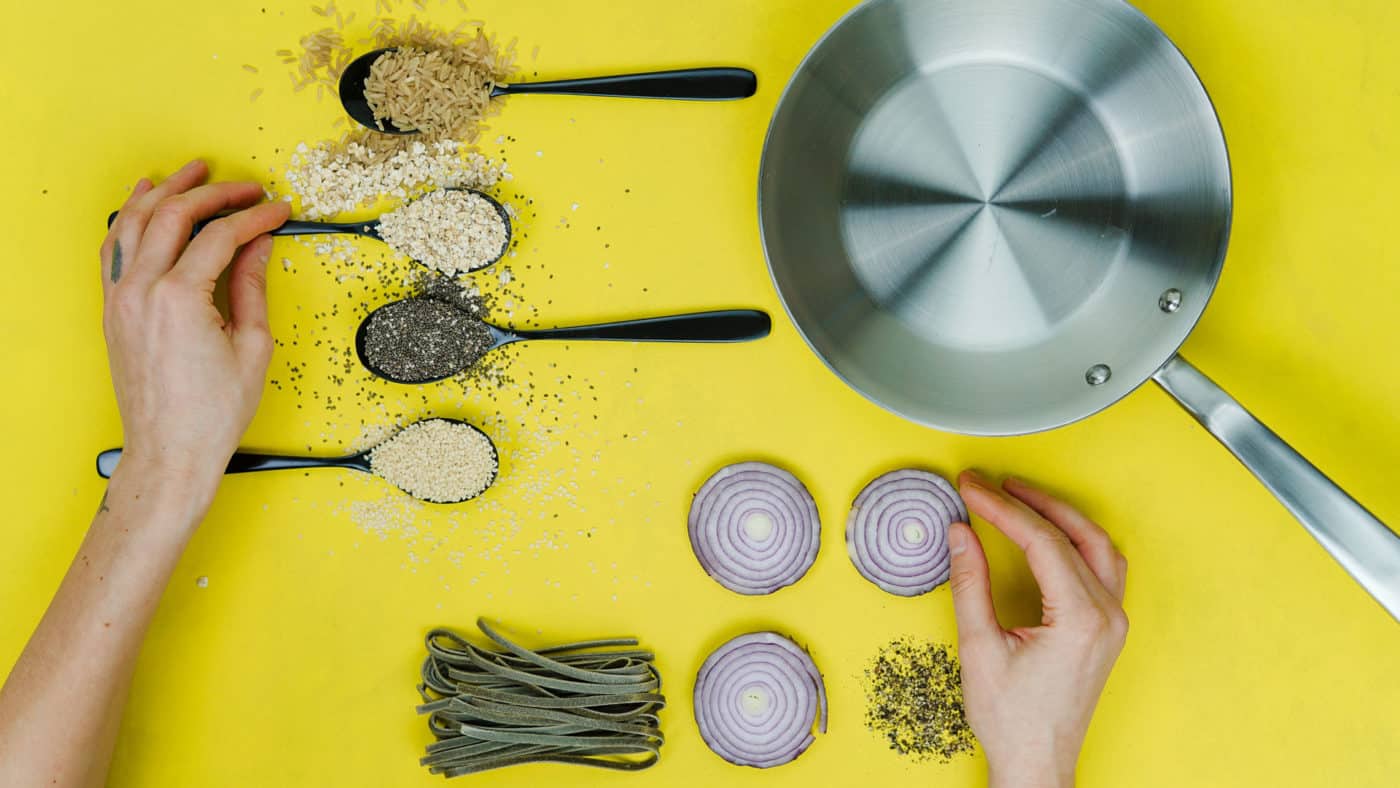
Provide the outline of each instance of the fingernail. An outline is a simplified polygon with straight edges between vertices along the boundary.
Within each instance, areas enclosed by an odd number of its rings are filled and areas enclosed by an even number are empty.
[[[954,524],[951,528],[949,534],[949,547],[951,555],[959,555],[966,551],[967,545],[967,536],[965,532],[965,527],[960,524]]]
[[[272,237],[264,235],[260,238],[258,242],[260,246],[257,257],[260,263],[265,265],[269,262],[272,249]]]

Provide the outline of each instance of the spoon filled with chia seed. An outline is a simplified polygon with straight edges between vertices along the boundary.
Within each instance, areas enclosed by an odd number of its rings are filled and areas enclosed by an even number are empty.
[[[440,128],[444,107],[479,112],[493,99],[523,94],[542,94],[703,101],[737,100],[753,96],[757,89],[757,77],[751,70],[726,67],[710,67],[551,81],[503,84],[494,82],[488,75],[455,60],[451,50],[438,51],[391,47],[373,50],[350,62],[339,77],[339,96],[347,114],[361,125],[382,133],[410,134],[422,131],[447,132],[451,128]],[[437,86],[428,83],[446,73],[455,77]]]
[[[771,332],[771,319],[765,312],[754,310],[729,310],[649,318],[590,325],[536,330],[513,330],[493,325],[453,304],[431,297],[416,297],[389,303],[374,310],[362,321],[356,335],[356,350],[362,364],[372,373],[391,382],[410,384],[431,383],[447,379],[474,366],[493,350],[516,342],[540,340],[584,340],[704,343],[730,343],[750,341],[765,337]]]
[[[355,454],[335,457],[285,456],[240,451],[232,456],[226,470],[230,474],[278,470],[330,467],[356,470],[380,477],[409,495],[425,502],[449,504],[465,502],[481,495],[495,482],[499,471],[499,456],[491,439],[475,426],[459,420],[436,418],[412,423],[372,448]],[[97,471],[102,478],[111,478],[121,458],[122,449],[110,449],[97,456]]]
[[[376,219],[357,222],[325,222],[290,220],[269,233],[276,236],[351,234],[383,241],[396,251],[434,270],[451,275],[483,269],[499,261],[509,249],[512,238],[512,224],[507,208],[488,195],[469,188],[449,187],[431,191]],[[219,217],[195,224],[195,234]],[[108,226],[115,220],[116,212],[108,217]]]

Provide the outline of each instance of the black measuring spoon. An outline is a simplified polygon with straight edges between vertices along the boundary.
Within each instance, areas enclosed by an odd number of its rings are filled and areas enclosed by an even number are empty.
[[[367,473],[374,474],[370,457],[374,449],[369,449],[352,455],[336,457],[319,457],[276,455],[240,451],[233,455],[225,471],[228,474],[235,474],[276,470],[323,468],[346,468]],[[96,465],[99,476],[103,478],[111,478],[121,459],[123,449],[117,448],[104,451],[97,456]],[[494,484],[499,468],[499,454],[488,436],[478,428],[466,422],[454,419],[438,419],[466,426],[484,436],[491,447],[497,470],[479,495],[483,493]],[[478,496],[472,496],[455,501],[437,503],[462,503]],[[380,446],[392,440],[394,436],[389,436]],[[403,490],[407,495],[414,496],[410,491]]]
[[[268,233],[274,236],[289,236],[343,234],[352,234],[384,241],[379,231],[379,218],[364,221],[335,223],[298,220],[290,220]],[[513,235],[512,222],[508,212],[502,204],[490,196],[477,190],[461,187],[445,187],[445,191],[463,191],[477,195],[489,203],[502,219],[505,229],[505,239],[500,252],[490,259],[469,270],[476,271],[489,267],[499,261],[509,249]],[[194,224],[192,236],[209,224],[219,217]],[[117,215],[117,211],[109,214],[107,222],[109,229]]]
[[[481,321],[491,333],[492,344],[482,355],[506,345],[523,341],[548,340],[627,341],[691,343],[733,343],[757,340],[767,336],[771,331],[771,319],[767,313],[757,310],[724,310],[681,315],[657,317],[581,326],[530,330],[510,330]],[[467,366],[442,376],[409,380],[398,378],[371,363],[365,349],[368,326],[376,313],[402,302],[393,302],[375,309],[360,323],[355,340],[357,354],[363,366],[373,374],[391,382],[409,384],[433,383],[452,377]],[[463,319],[478,320],[470,315]]]
[[[757,77],[751,70],[727,67],[712,67],[540,82],[530,82],[494,85],[490,97],[533,94],[578,95],[586,96],[711,101],[745,99],[755,94],[757,87]],[[401,130],[387,119],[377,120],[364,94],[365,81],[375,60],[395,48],[384,48],[368,52],[348,64],[340,78],[339,93],[342,104],[352,119],[373,130],[391,134],[412,134],[418,130]]]

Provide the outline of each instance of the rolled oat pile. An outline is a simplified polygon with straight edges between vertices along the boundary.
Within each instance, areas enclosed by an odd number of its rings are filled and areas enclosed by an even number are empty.
[[[471,191],[452,189],[445,189],[432,192],[382,217],[379,224],[379,234],[393,249],[448,275],[476,270],[497,261],[504,253],[510,238],[506,221],[494,203]]]
[[[353,142],[342,148],[330,143],[309,146],[304,143],[298,145],[286,174],[286,181],[292,192],[300,201],[300,217],[319,219],[372,206],[382,199],[407,200],[431,189],[456,187],[485,189],[511,177],[504,162],[490,160],[450,139],[428,143],[414,141],[401,150],[385,152]]]

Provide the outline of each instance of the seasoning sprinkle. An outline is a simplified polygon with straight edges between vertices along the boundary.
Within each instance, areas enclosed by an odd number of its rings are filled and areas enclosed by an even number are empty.
[[[893,640],[881,649],[866,668],[863,682],[867,704],[866,727],[886,740],[893,751],[919,762],[931,760],[947,763],[957,756],[971,753],[975,747],[975,738],[966,718],[958,660],[948,645],[907,639]]]

